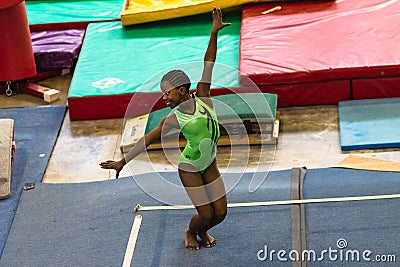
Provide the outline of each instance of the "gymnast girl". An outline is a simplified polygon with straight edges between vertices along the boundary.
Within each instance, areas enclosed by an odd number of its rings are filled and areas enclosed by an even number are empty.
[[[162,135],[174,128],[178,128],[187,140],[187,144],[180,156],[178,166],[179,177],[197,211],[195,215],[191,217],[188,228],[184,231],[184,242],[187,249],[194,250],[199,250],[201,242],[206,249],[216,245],[216,239],[208,233],[210,229],[223,221],[227,213],[227,201],[224,184],[217,166],[216,157],[216,147],[220,135],[216,113],[210,95],[211,78],[217,52],[217,39],[219,31],[230,24],[222,22],[222,11],[214,6],[212,14],[212,27],[208,46],[204,58],[204,66],[202,76],[193,95],[190,95],[189,89],[191,84],[188,76],[182,70],[171,70],[162,77],[160,85],[166,105],[173,109],[169,116],[163,119],[159,126],[139,140],[123,159],[116,161],[108,161],[100,163],[102,169],[115,169],[117,179],[120,172],[127,163],[145,150],[153,141],[161,139]]]

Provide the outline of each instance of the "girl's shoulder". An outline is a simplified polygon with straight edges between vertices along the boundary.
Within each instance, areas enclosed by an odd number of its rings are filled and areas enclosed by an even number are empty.
[[[195,94],[197,93],[193,93],[193,96],[192,96],[196,101],[198,103],[202,104],[202,103],[206,104],[209,108],[214,109],[214,107],[213,103],[212,98],[206,97],[199,97]]]

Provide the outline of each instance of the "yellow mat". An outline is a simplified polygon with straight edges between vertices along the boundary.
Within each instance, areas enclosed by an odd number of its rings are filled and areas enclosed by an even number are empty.
[[[355,169],[367,170],[386,171],[400,172],[400,162],[385,160],[370,158],[363,157],[351,155],[346,158],[335,165],[334,167],[348,168]]]
[[[124,9],[121,13],[121,21],[123,26],[168,19],[181,17],[209,12],[211,12],[213,6],[217,6],[223,9],[250,3],[269,2],[273,0],[193,0],[189,1],[175,0],[126,0]],[[278,11],[278,9],[274,9],[274,11]]]

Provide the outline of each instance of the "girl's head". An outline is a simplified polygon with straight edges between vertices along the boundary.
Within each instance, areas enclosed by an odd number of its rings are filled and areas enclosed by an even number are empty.
[[[190,80],[186,73],[180,70],[171,70],[162,77],[161,84],[161,88],[163,91],[163,83],[167,82],[173,88],[175,88],[184,87],[186,90],[188,94],[191,84]]]
[[[172,70],[167,73],[162,77],[160,85],[161,89],[163,93],[163,98],[167,105],[172,108],[178,105],[184,101],[189,97],[189,91],[191,84],[190,80],[186,73],[180,70]]]

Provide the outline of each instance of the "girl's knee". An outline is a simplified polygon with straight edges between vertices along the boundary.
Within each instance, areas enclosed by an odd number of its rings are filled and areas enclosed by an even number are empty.
[[[199,210],[198,212],[198,216],[202,222],[203,224],[207,224],[211,222],[213,219],[213,215],[214,217],[213,211],[211,207],[210,207],[207,209]]]
[[[199,213],[199,218],[200,218],[203,225],[207,225],[210,224],[213,219],[213,216],[211,212],[210,214],[206,214],[200,215]]]
[[[214,211],[214,220],[218,223],[222,222],[226,217],[227,215],[227,210],[225,209],[226,210],[218,211]]]

